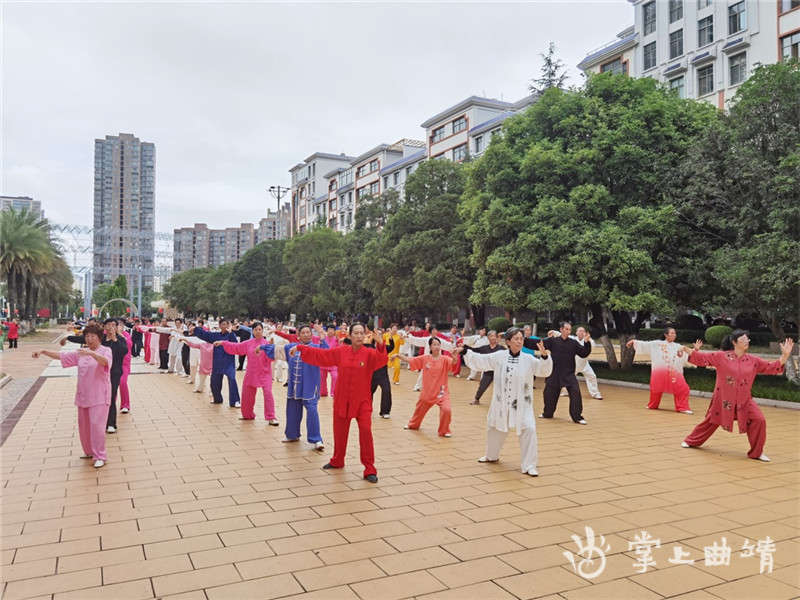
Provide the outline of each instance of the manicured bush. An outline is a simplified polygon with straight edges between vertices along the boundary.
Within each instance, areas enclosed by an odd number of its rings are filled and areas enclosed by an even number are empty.
[[[488,322],[487,326],[487,330],[494,330],[500,333],[505,331],[510,328],[512,324],[510,320],[504,317],[494,317]]]
[[[707,343],[717,348],[719,348],[724,337],[730,334],[733,330],[732,328],[724,325],[711,326],[705,331],[704,338]]]

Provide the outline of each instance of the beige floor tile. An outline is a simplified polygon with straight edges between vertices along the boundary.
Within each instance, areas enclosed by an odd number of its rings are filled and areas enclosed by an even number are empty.
[[[93,568],[86,570],[29,579],[7,582],[3,596],[5,600],[16,600],[38,596],[98,587],[102,585],[101,568]]]
[[[326,565],[331,565],[352,562],[359,560],[394,554],[397,551],[392,546],[382,539],[371,540],[324,548],[314,552]]]
[[[2,569],[2,581],[6,582],[50,576],[56,574],[56,558],[45,558],[47,559],[36,560],[14,564],[5,565]],[[96,565],[84,565],[83,568],[92,567]]]
[[[522,546],[503,536],[493,536],[485,538],[443,545],[442,548],[462,561],[467,561],[485,557],[496,556],[501,559],[503,555],[513,554],[526,550]]]
[[[385,577],[371,581],[352,584],[351,587],[362,600],[400,600],[406,598],[413,598],[445,589],[445,585],[424,570],[410,573]]]
[[[148,543],[143,546],[146,558],[149,560],[181,554],[185,554],[223,547],[223,543],[216,534],[189,538],[172,540],[160,542]]]
[[[395,575],[415,571],[419,571],[439,566],[455,563],[459,560],[450,552],[438,547],[432,547],[412,551],[373,558],[372,561],[380,567],[383,571],[389,575]]]
[[[41,546],[35,546],[17,549],[14,559],[14,563],[19,563],[43,558],[68,556],[93,552],[100,551],[100,538],[90,538],[67,542],[62,542],[49,544]]]
[[[144,600],[154,597],[153,589],[149,579],[137,579],[139,580],[115,584],[106,584],[99,588],[82,589],[70,592],[58,593],[54,595],[53,600],[106,600],[110,598],[121,600]]]
[[[58,572],[63,573],[97,567],[104,567],[117,564],[121,564],[136,563],[145,559],[142,546],[132,546],[118,549],[59,557],[58,562]]]
[[[351,584],[363,581],[384,577],[385,573],[374,563],[368,560],[362,560],[302,571],[294,574],[294,576],[306,591],[324,590],[325,588]]]
[[[706,589],[724,582],[724,581],[690,565],[681,565],[671,568],[647,572],[629,577],[632,581],[653,591],[664,596],[672,596],[702,589]]]
[[[446,529],[435,529],[425,532],[421,532],[389,537],[384,540],[400,551],[405,552],[433,546],[441,545],[463,541],[463,538]]]
[[[495,580],[494,582],[520,600],[525,600],[558,593],[562,595],[567,591],[581,588],[590,585],[587,580],[580,577],[561,567],[553,567]]]
[[[192,565],[197,569],[232,563],[237,563],[250,560],[274,556],[274,552],[265,541],[260,541],[247,544],[243,544],[192,553],[190,555]]]
[[[733,581],[720,585],[707,588],[708,592],[726,600],[750,600],[756,598],[760,600],[786,600],[798,598],[798,587],[781,582],[763,575],[757,575]]]
[[[495,557],[487,557],[434,568],[430,568],[426,571],[444,583],[449,588],[493,580],[517,574],[517,570]]]
[[[516,598],[492,582],[483,582],[475,584],[426,595],[418,596],[419,600],[512,600]]]
[[[205,590],[208,600],[243,600],[247,599],[260,600],[268,600],[273,598],[290,597],[295,594],[303,593],[303,589],[291,575],[280,575],[272,577],[267,577],[234,584],[209,588]]]
[[[193,570],[152,578],[153,587],[157,596],[163,596],[225,585],[241,581],[241,578],[233,565],[223,565],[204,569]]]
[[[567,600],[593,600],[605,598],[617,600],[660,600],[662,596],[627,579],[618,579],[601,583],[579,589],[562,592],[561,595]]]
[[[262,577],[289,573],[309,569],[316,569],[326,565],[311,551],[305,551],[294,554],[278,555],[272,557],[236,563],[237,570],[245,580],[262,578]]]
[[[325,590],[325,599],[328,600],[360,600],[359,599],[355,592],[348,586],[337,586],[339,587],[327,588]],[[285,597],[293,600],[320,600],[320,596],[319,592],[309,592],[307,593],[297,594]]]

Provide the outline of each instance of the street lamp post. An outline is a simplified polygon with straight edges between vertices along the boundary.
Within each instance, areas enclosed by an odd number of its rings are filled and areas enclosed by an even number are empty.
[[[283,187],[279,185],[277,186],[270,186],[268,189],[269,193],[277,200],[277,210],[275,224],[275,240],[279,239],[279,228],[281,217],[281,200],[290,190],[290,188]]]

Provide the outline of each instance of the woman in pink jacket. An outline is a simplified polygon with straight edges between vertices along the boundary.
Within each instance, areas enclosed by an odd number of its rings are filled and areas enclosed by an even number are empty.
[[[131,334],[125,329],[126,325],[126,319],[118,318],[118,331],[122,333],[126,341],[128,351],[123,360],[123,371],[119,385],[121,413],[130,413],[130,396],[128,384],[128,377],[131,371],[131,363],[133,342]]]
[[[203,341],[196,337],[181,337],[180,341],[192,348],[198,350],[200,354],[199,363],[197,369],[197,382],[193,391],[195,393],[201,393],[204,391],[206,378],[212,374],[214,345],[210,343]]]
[[[247,365],[243,383],[241,401],[241,420],[252,420],[256,418],[254,408],[257,389],[261,387],[264,397],[264,415],[269,425],[278,426],[279,422],[276,417],[274,398],[272,392],[272,379],[271,366],[272,360],[263,353],[254,352],[265,342],[263,335],[263,325],[259,322],[254,322],[252,326],[252,338],[239,343],[230,342],[221,340],[214,342],[214,346],[222,346],[227,354],[247,356]]]
[[[330,396],[333,398],[336,386],[338,371],[337,366],[331,367],[320,367],[320,379],[321,383],[320,390],[320,396],[325,397],[329,395],[328,390],[328,376],[330,376]],[[328,345],[328,348],[334,348],[340,345],[334,325],[331,323],[327,325],[326,332],[324,339]]]

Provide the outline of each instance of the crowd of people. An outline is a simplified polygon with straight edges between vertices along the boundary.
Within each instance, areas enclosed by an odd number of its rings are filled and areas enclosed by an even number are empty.
[[[385,330],[360,323],[301,324],[295,327],[272,321],[139,319],[108,318],[101,323],[94,319],[73,325],[57,342],[79,344],[75,351],[36,350],[34,358],[44,355],[79,370],[75,400],[83,458],[91,458],[98,469],[106,464],[105,435],[118,432],[117,397],[122,415],[132,411],[128,381],[132,358],[140,358],[159,372],[184,377],[195,393],[203,393],[210,375],[210,404],[224,404],[223,383],[227,377],[228,407],[240,410],[240,420],[255,421],[258,390],[262,390],[264,421],[270,426],[280,426],[272,385],[286,388],[284,443],[300,442],[304,415],[306,438],[316,452],[325,451],[318,408],[321,397],[332,396],[333,454],[324,469],[344,468],[351,420],[356,419],[364,480],[378,482],[372,430],[373,397],[380,387],[379,417],[391,419],[393,385],[399,385],[402,364],[419,374],[413,389],[420,395],[405,429],[420,430],[429,409],[439,406],[438,436],[452,437],[452,404],[448,379],[461,377],[462,365],[471,369],[467,381],[480,380],[470,405],[480,405],[485,392],[493,386],[488,406],[485,451],[479,462],[497,463],[509,431],[515,431],[519,440],[521,473],[538,477],[538,448],[533,393],[536,378],[544,379],[542,419],[553,419],[560,396],[569,396],[569,418],[576,424],[585,425],[582,394],[576,375],[583,374],[590,397],[602,401],[595,373],[588,361],[594,344],[586,327],[578,327],[572,336],[572,323],[565,321],[541,339],[527,326],[498,333],[481,328],[472,336],[455,326],[446,332],[429,323],[420,328],[413,322],[402,327],[395,323]],[[766,438],[766,421],[752,398],[751,389],[756,373],[781,374],[794,344],[789,338],[781,346],[781,357],[771,362],[749,354],[748,332],[737,330],[725,339],[720,352],[702,352],[700,340],[690,349],[675,342],[675,330],[667,327],[663,340],[648,342],[633,340],[627,344],[652,359],[650,409],[658,409],[663,392],[674,394],[676,412],[691,414],[683,369],[686,364],[716,368],[717,384],[705,418],[682,443],[685,448],[702,446],[719,426],[731,432],[734,419],[750,441],[749,458],[769,461],[763,451]],[[244,371],[240,394],[236,371]]]

